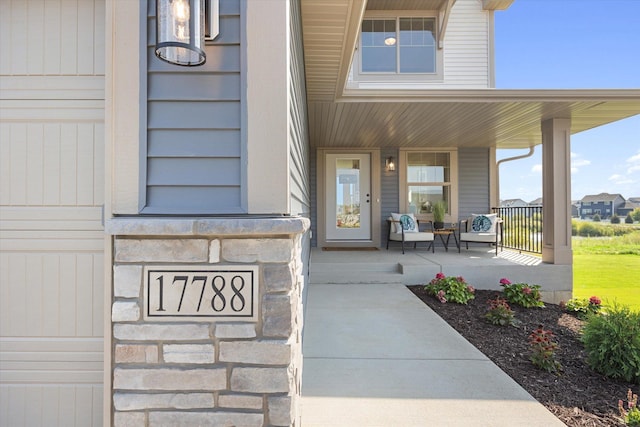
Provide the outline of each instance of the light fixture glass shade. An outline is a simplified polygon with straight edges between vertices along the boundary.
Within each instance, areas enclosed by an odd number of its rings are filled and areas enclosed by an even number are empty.
[[[385,162],[385,167],[386,171],[395,171],[395,161],[393,157],[388,157]]]
[[[173,64],[185,66],[194,66],[204,64],[207,58],[204,51],[205,19],[205,0],[157,0],[156,19],[157,19],[156,34],[157,42],[155,52],[156,56],[162,60]]]

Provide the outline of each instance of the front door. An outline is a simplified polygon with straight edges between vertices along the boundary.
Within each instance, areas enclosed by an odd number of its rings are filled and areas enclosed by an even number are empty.
[[[371,240],[371,154],[326,154],[325,182],[326,218],[326,240],[348,240],[346,241],[363,240]]]

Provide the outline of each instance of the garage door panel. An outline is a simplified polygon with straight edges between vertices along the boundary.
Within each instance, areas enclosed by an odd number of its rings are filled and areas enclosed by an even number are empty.
[[[23,336],[28,337],[55,336],[76,337],[98,337],[102,335],[103,322],[102,315],[102,306],[104,301],[103,290],[100,284],[103,273],[103,253],[88,254],[56,253],[1,253],[0,258],[6,280],[3,286],[3,297],[0,330],[2,336],[7,337]]]
[[[41,427],[102,426],[102,390],[100,385],[60,386],[36,385],[9,385],[0,387],[0,426],[18,426]]]
[[[104,166],[102,161],[104,149],[103,125],[94,123],[37,123],[5,122],[1,124],[3,137],[0,141],[0,151],[9,161],[3,163],[2,182],[0,182],[0,191],[4,194],[2,201],[3,205],[37,206],[46,205],[89,206],[101,203],[103,196],[103,186]]]

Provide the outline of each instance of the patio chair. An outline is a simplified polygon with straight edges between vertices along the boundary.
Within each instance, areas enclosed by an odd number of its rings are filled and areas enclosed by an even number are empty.
[[[392,216],[387,219],[389,225],[389,229],[386,249],[388,250],[390,241],[400,242],[402,246],[402,253],[405,254],[405,243],[412,243],[415,250],[418,242],[429,242],[427,249],[431,249],[434,253],[434,235],[432,232],[420,231],[419,226],[419,222],[413,214],[401,214],[391,213]]]
[[[495,245],[497,255],[499,246],[502,251],[502,219],[495,214],[482,214],[480,215],[474,214],[467,219],[461,220],[459,226],[459,244],[458,248],[459,252],[464,241],[468,251],[468,242],[477,243],[483,243]]]

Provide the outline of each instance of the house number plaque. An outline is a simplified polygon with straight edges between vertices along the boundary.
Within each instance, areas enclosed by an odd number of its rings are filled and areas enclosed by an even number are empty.
[[[144,319],[159,321],[202,321],[209,322],[219,320],[257,320],[258,266],[147,266],[144,270]]]

